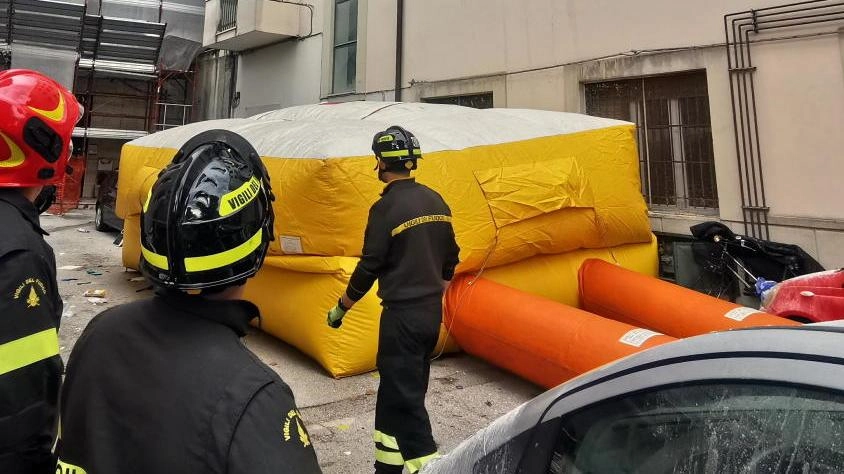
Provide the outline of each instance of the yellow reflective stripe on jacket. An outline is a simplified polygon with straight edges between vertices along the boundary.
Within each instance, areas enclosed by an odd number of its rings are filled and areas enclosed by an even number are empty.
[[[169,270],[168,260],[166,256],[155,253],[148,249],[142,245],[141,251],[144,258],[149,264],[157,268],[164,270]]]
[[[37,362],[59,354],[59,345],[57,332],[55,328],[51,328],[0,345],[0,375],[2,375]]]
[[[433,222],[452,222],[452,216],[442,215],[426,215],[409,220],[392,229],[391,234],[393,237],[408,229],[421,224]]]
[[[60,458],[57,465],[56,474],[86,474],[86,470],[82,468],[63,461]]]
[[[439,458],[440,454],[436,451],[435,453],[407,461],[405,465],[411,474],[415,473],[420,470],[423,466],[434,459]]]
[[[386,434],[376,429],[374,432],[373,438],[376,443],[381,443],[384,447],[397,450],[399,449],[398,443],[395,437]]]
[[[398,452],[393,452],[376,449],[375,459],[379,462],[390,465],[397,466],[404,466],[404,461],[402,455]]]
[[[248,240],[242,244],[234,248],[215,254],[198,257],[189,257],[184,259],[185,268],[186,272],[197,272],[211,270],[221,268],[236,262],[246,257],[262,244],[263,240],[263,229],[258,229],[260,230]]]

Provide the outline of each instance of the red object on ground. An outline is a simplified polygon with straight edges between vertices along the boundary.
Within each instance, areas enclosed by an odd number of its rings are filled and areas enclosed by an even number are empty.
[[[481,278],[475,280],[470,276],[458,276],[451,284],[445,296],[445,323],[463,350],[547,388],[555,386],[573,377],[639,351],[675,340],[671,337],[604,318],[573,307],[521,291]]]
[[[797,325],[799,323],[716,298],[655,278],[637,273],[599,259],[588,259],[582,265],[579,272],[580,306],[585,310],[619,321],[641,327],[653,329],[677,338],[688,337],[718,331],[744,327]]]
[[[49,213],[61,215],[70,210],[77,208],[81,198],[82,186],[84,179],[86,164],[85,156],[72,156],[68,162],[68,166],[72,167],[72,172],[65,175],[64,179],[56,184],[56,199],[54,204],[50,207]]]
[[[805,322],[820,322],[844,319],[844,269],[813,273],[793,278],[779,283],[771,290],[771,294],[763,299],[763,304],[766,311],[783,317],[796,319]]]

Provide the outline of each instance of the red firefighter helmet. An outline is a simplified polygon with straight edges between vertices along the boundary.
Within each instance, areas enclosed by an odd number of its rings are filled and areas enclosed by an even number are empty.
[[[15,69],[0,72],[0,187],[29,187],[57,183],[64,177],[72,147],[71,136],[75,125],[81,116],[82,108],[72,93],[56,81],[40,73],[30,70]]]

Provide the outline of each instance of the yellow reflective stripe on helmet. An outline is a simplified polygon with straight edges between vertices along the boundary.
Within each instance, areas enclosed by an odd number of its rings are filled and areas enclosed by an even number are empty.
[[[452,216],[442,215],[426,215],[409,220],[392,229],[391,234],[393,237],[408,229],[424,223],[437,222],[452,222]]]
[[[87,474],[85,469],[63,461],[59,458],[56,470],[56,474]]]
[[[224,195],[220,198],[219,213],[221,217],[226,216],[235,212],[249,203],[254,200],[261,188],[261,183],[254,175],[250,180],[244,183],[236,189]]]
[[[151,200],[152,193],[152,189],[151,187],[148,193],[142,209],[145,214],[148,210],[149,205]]]
[[[149,264],[157,268],[164,270],[169,270],[168,260],[166,256],[155,253],[148,249],[142,245],[141,251],[144,258]]]
[[[420,470],[423,466],[434,459],[439,458],[440,456],[439,452],[435,452],[429,455],[410,460],[405,463],[405,465],[411,474],[415,473]]]
[[[379,462],[390,465],[397,466],[404,466],[404,461],[402,455],[398,452],[393,452],[376,449],[375,459]]]
[[[381,157],[387,158],[392,157],[398,157],[409,156],[409,153],[410,154],[408,150],[399,150],[395,151],[391,151],[383,152],[381,153]]]
[[[421,155],[422,153],[421,149],[413,149],[413,154],[416,155]]]
[[[383,136],[378,139],[378,143],[388,142],[392,142],[394,139],[392,135],[387,135]]]
[[[36,108],[37,107],[28,106],[29,109],[38,114],[55,122],[61,121],[64,117],[66,108],[63,94],[59,91],[59,101],[57,105],[54,109],[48,110]]]
[[[0,375],[19,369],[37,362],[59,354],[59,345],[57,332],[55,328],[51,328],[0,345]]]
[[[234,263],[246,257],[261,245],[263,241],[263,227],[248,240],[242,244],[234,248],[215,254],[198,257],[189,257],[184,259],[185,268],[186,272],[197,272],[211,270],[221,268]]]
[[[25,162],[25,154],[17,144],[9,137],[4,133],[0,131],[0,137],[6,144],[9,150],[9,156],[0,160],[0,168],[8,168],[20,166]]]
[[[381,443],[384,447],[397,450],[399,449],[398,443],[395,437],[386,434],[376,429],[374,432],[373,438],[376,443]]]

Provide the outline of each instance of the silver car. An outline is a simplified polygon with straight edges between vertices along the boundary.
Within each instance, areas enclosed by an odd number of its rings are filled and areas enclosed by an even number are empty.
[[[449,454],[425,467],[422,474],[539,473],[645,473],[844,473],[844,326],[836,325],[746,329],[704,335],[660,346],[594,370],[548,391],[508,413],[462,443]]]

